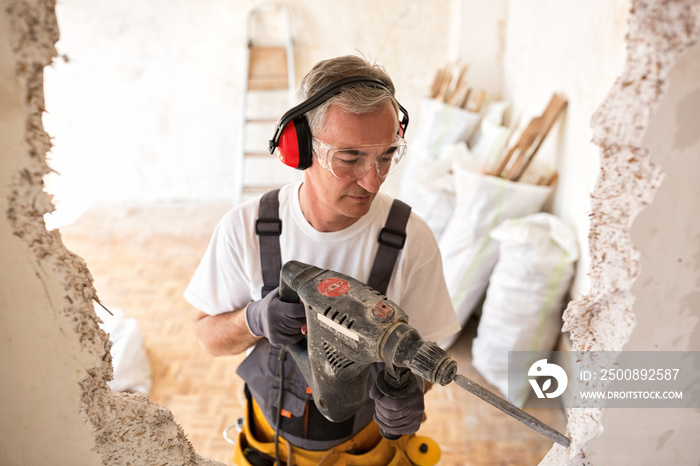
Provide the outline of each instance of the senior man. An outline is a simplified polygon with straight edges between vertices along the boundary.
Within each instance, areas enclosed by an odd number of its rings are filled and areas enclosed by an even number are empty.
[[[236,372],[244,379],[248,401],[245,429],[237,444],[234,459],[240,464],[251,464],[270,456],[272,443],[276,450],[282,437],[286,455],[295,455],[294,464],[317,464],[328,452],[341,453],[373,450],[380,443],[379,428],[395,436],[416,433],[423,419],[423,384],[408,398],[397,400],[381,395],[371,383],[367,402],[349,420],[337,423],[325,419],[317,410],[305,380],[291,358],[280,361],[280,347],[300,341],[305,330],[304,304],[280,301],[277,288],[280,264],[295,260],[349,275],[382,291],[408,314],[410,324],[427,340],[435,341],[454,335],[460,328],[444,282],[440,250],[427,224],[401,203],[378,191],[406,153],[406,143],[403,137],[409,115],[396,99],[393,82],[383,68],[354,55],[319,61],[304,78],[298,91],[300,103],[281,118],[271,144],[285,164],[304,170],[303,180],[234,207],[219,223],[207,250],[184,295],[199,310],[194,327],[202,347],[215,356],[250,352]],[[284,378],[282,398],[278,381],[281,367]],[[386,230],[393,234],[380,240]]]

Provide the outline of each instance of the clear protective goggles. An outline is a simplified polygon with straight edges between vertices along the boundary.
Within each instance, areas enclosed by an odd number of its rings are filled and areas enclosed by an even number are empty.
[[[322,167],[332,172],[335,177],[343,180],[352,179],[360,179],[374,166],[380,179],[384,179],[391,173],[395,171],[406,153],[407,145],[403,138],[397,137],[395,143],[363,145],[353,147],[341,148],[328,144],[316,138],[312,138],[312,147]]]

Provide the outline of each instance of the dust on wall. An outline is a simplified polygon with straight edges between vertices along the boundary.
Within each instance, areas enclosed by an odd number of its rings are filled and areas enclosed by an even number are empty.
[[[43,130],[42,115],[44,111],[43,71],[56,55],[55,45],[59,36],[54,0],[28,0],[2,3],[10,23],[10,40],[14,55],[14,72],[20,83],[25,115],[24,136],[26,150],[21,169],[10,175],[6,216],[14,235],[21,240],[51,303],[50,308],[44,309],[46,319],[63,318],[73,333],[71,337],[78,344],[59,349],[73,349],[79,353],[64,356],[81,361],[86,367],[78,374],[80,391],[80,413],[85,421],[91,425],[94,433],[94,450],[105,464],[221,464],[203,458],[194,452],[182,429],[168,410],[152,403],[144,395],[113,393],[106,384],[112,377],[110,343],[106,334],[100,328],[92,304],[98,299],[89,271],[83,260],[65,248],[57,231],[47,232],[42,216],[55,208],[43,188],[43,177],[50,171],[44,159],[51,146],[50,136]],[[60,287],[60,294],[51,292],[56,281]]]
[[[601,167],[592,196],[591,226],[588,239],[591,261],[589,294],[569,303],[564,315],[564,331],[570,331],[573,351],[620,351],[629,340],[636,323],[636,317],[632,310],[635,298],[631,291],[640,271],[640,253],[632,242],[630,230],[636,217],[652,200],[664,177],[662,169],[651,162],[649,152],[642,142],[652,116],[668,87],[668,77],[681,56],[694,42],[700,28],[700,3],[696,0],[636,0],[632,4],[626,43],[627,55],[622,75],[618,78],[602,104],[592,117],[593,142],[601,148]],[[602,409],[568,409],[568,432],[573,444],[568,450],[556,444],[540,464],[588,465],[585,448],[586,443],[603,432]]]

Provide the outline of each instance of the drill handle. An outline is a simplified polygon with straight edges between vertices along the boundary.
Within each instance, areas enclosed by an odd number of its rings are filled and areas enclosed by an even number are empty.
[[[409,369],[396,367],[386,366],[382,373],[377,376],[375,383],[380,392],[386,396],[397,399],[406,398],[412,394],[418,388],[416,380]],[[400,434],[393,434],[385,431],[384,429],[380,428],[381,435],[388,440],[397,440],[403,436]]]
[[[281,278],[280,282],[279,293],[279,297],[281,301],[291,303],[297,303],[300,301],[299,296],[296,291],[292,289],[291,285],[286,283]]]
[[[280,281],[279,292],[280,300],[287,302],[293,302],[295,303],[300,301],[298,291],[299,286],[307,281],[309,277],[317,274],[323,272],[323,270],[313,266],[296,261],[288,261],[282,268],[280,274]]]

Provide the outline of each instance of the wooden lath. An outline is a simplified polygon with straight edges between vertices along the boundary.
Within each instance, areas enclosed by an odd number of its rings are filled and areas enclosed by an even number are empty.
[[[443,67],[438,69],[431,86],[430,94],[430,98],[477,113],[479,113],[485,101],[486,95],[483,89],[475,94],[465,78],[468,69],[468,65],[448,64]]]
[[[567,104],[567,100],[558,94],[554,94],[542,115],[533,118],[518,139],[514,145],[510,147],[496,168],[491,170],[485,170],[485,173],[494,176],[498,176],[513,181],[518,181],[532,161],[539,148],[559,116],[565,108]]]

